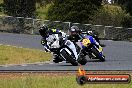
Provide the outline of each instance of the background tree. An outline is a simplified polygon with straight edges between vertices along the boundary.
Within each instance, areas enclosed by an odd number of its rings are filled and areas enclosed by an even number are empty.
[[[94,15],[95,11],[99,8],[101,7],[102,0],[54,0],[54,5],[51,6],[48,11],[47,15],[47,19],[54,20],[68,21],[72,22],[87,23],[91,20],[90,17],[90,16]]]
[[[108,0],[102,0],[103,5],[104,4],[108,4],[109,3]]]
[[[5,12],[7,15],[16,16],[29,17],[33,17],[36,9],[36,0],[4,0]]]
[[[127,15],[123,17],[122,25],[125,27],[132,27],[132,0],[114,0],[114,3],[119,5],[129,14],[131,15]]]
[[[36,1],[40,6],[41,7],[46,6],[48,4],[53,2],[55,0],[36,0]]]
[[[132,0],[114,0],[114,3],[121,5],[122,8],[126,10],[126,11],[132,15]]]
[[[98,24],[108,26],[126,26],[121,23],[125,23],[123,22],[125,17],[126,20],[128,16],[129,18],[130,15],[125,12],[120,6],[116,5],[105,5],[96,12],[98,14],[95,14],[92,18],[93,20],[89,23],[94,24]]]

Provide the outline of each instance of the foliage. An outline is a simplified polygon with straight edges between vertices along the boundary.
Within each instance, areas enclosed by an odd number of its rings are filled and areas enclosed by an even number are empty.
[[[4,13],[11,16],[15,16],[28,17],[39,17],[43,19],[45,19],[45,13],[47,13],[48,8],[52,2],[55,0],[30,0],[32,1],[26,0],[0,0],[0,9],[1,11],[2,9],[1,14],[3,13],[2,11],[6,12]]]
[[[130,15],[126,13],[124,9],[123,11],[122,8],[120,6],[116,5],[107,5],[109,4],[105,5],[100,9],[96,12],[96,14],[91,18],[94,19],[90,22],[93,24],[110,25],[108,26],[112,25],[110,26],[122,26],[122,24],[124,17],[127,17],[125,16]]]
[[[47,15],[47,19],[52,20],[57,20],[66,21],[75,22],[84,23],[88,23],[90,19],[90,16],[93,15],[96,10],[100,7],[101,7],[102,0],[93,0],[95,1],[91,0],[55,0],[53,5],[49,8]]]
[[[50,6],[52,5],[52,3],[44,5],[45,6],[40,6],[37,2],[36,7],[36,14],[37,18],[42,19],[44,20],[46,17],[46,15]]]
[[[3,5],[4,7],[3,1],[4,0],[0,0],[0,14],[4,15],[3,12],[4,10]]]
[[[124,16],[122,23],[122,26],[128,28],[132,28],[132,15],[131,17],[128,13],[128,15]]]
[[[36,0],[36,1],[39,5],[41,7],[48,5],[46,4],[50,4],[55,0]]]
[[[111,2],[116,4],[108,5],[108,0],[69,0],[31,0],[33,1],[23,0],[0,0],[0,14],[4,15],[6,14],[9,15],[14,16],[33,17],[41,19],[55,20],[64,21],[68,21],[72,22],[97,24],[105,25],[122,26],[127,27],[131,27],[132,22],[131,19],[132,9],[132,5],[130,5],[132,0],[111,0],[113,1]],[[3,5],[4,7],[6,9],[3,9]],[[20,24],[21,24],[24,22],[22,21]],[[2,13],[5,11],[5,14]],[[4,1],[4,5],[3,2]],[[101,4],[102,2],[102,6]],[[127,13],[128,12],[130,13]]]
[[[132,0],[113,0],[114,2],[115,3],[121,5],[122,8],[126,10],[126,11],[132,15]]]
[[[4,0],[4,3],[5,13],[12,16],[16,16],[29,17],[33,17],[36,9],[36,0],[29,0],[31,1],[27,0]]]

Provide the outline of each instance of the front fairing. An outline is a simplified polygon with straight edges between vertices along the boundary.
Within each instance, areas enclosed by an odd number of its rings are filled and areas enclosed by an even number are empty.
[[[87,46],[87,48],[92,44],[92,40],[91,39],[89,36],[85,36],[81,35],[84,37],[80,40],[80,43],[82,47],[82,48],[86,48]]]
[[[100,45],[98,49],[98,47],[96,47],[95,43],[96,45],[96,40],[91,36],[84,36],[84,37],[80,42],[81,45],[83,49],[87,48],[87,50],[91,50],[89,49],[93,48],[97,49],[101,54],[103,51],[103,49]],[[91,41],[89,43],[89,44],[86,43],[85,45],[83,41],[84,39],[87,40]]]

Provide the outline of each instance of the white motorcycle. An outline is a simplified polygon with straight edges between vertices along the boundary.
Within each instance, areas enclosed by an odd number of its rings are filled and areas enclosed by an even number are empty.
[[[59,52],[61,53],[59,54],[62,58],[70,63],[74,66],[77,66],[78,65],[77,58],[78,60],[78,56],[75,45],[73,44],[74,43],[69,40],[66,40],[64,45],[61,47],[60,48]]]
[[[45,40],[47,40],[47,44],[50,48],[50,51],[53,52],[54,58],[53,62],[54,61],[56,63],[63,61],[67,61],[73,65],[73,66],[77,66],[78,65],[77,58],[78,60],[78,56],[75,45],[74,44],[74,43],[69,40],[65,39],[67,38],[59,34],[51,34],[53,35],[49,35],[49,37]]]

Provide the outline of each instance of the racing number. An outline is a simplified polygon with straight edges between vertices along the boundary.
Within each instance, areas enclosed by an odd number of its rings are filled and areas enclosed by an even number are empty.
[[[91,41],[87,39],[83,39],[82,43],[83,43],[84,46],[87,46],[90,42]]]

